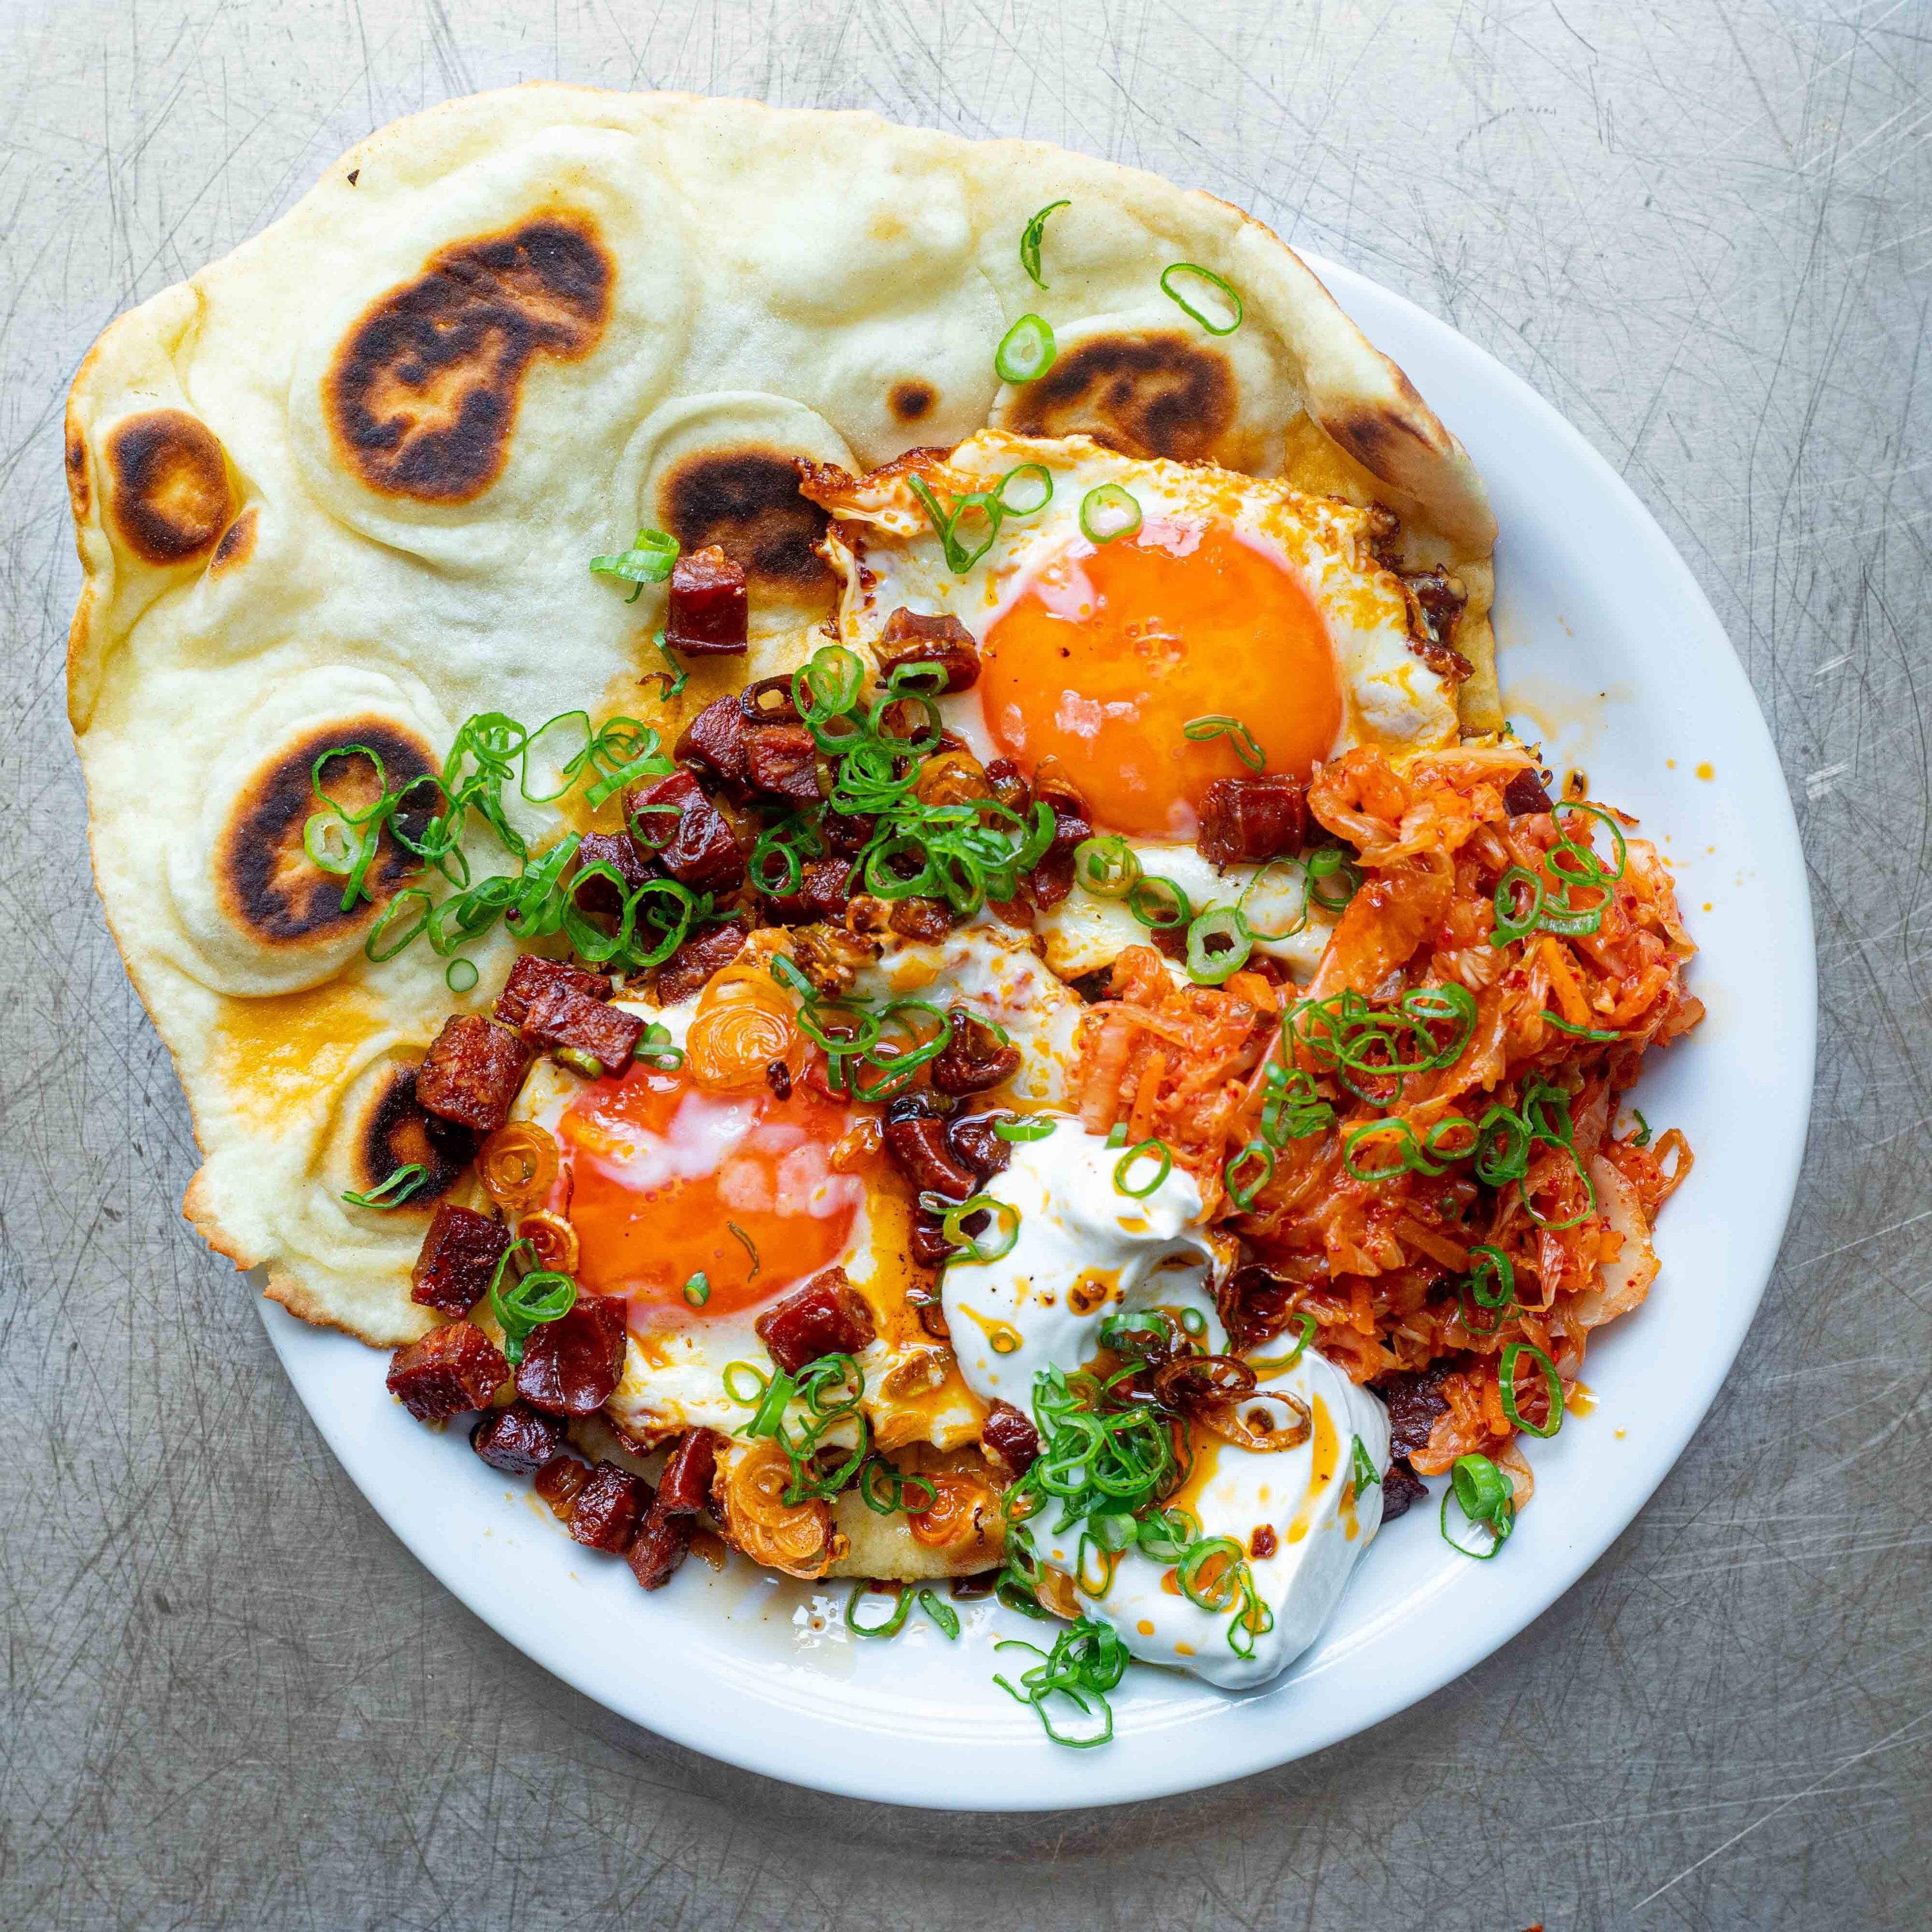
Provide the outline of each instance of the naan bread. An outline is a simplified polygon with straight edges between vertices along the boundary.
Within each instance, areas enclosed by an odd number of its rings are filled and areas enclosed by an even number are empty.
[[[676,727],[716,694],[802,660],[837,588],[815,548],[826,516],[796,490],[795,459],[858,470],[994,424],[1045,435],[1084,430],[1130,454],[1216,461],[1394,510],[1408,568],[1445,562],[1469,586],[1465,723],[1498,724],[1487,622],[1494,524],[1468,459],[1396,367],[1364,340],[1294,254],[1238,209],[1145,175],[1031,142],[973,142],[853,114],[538,85],[458,101],[383,129],[346,155],[287,216],[238,250],[116,322],[87,356],[70,398],[66,457],[85,583],[70,634],[69,708],[88,784],[96,875],[115,937],[183,1079],[205,1159],[184,1207],[208,1240],[297,1313],[386,1345],[415,1339],[434,1319],[409,1300],[409,1269],[436,1192],[470,1184],[412,1101],[415,1066],[450,1007],[486,1006],[514,950],[500,932],[477,952],[478,989],[453,997],[426,946],[373,966],[362,951],[375,908],[349,913],[302,849],[312,761],[344,742],[376,748],[391,780],[439,766],[463,718],[500,709],[531,724],[580,707]],[[671,714],[638,682],[663,604],[586,570],[646,522],[727,550],[750,571],[754,632],[749,658],[698,664]],[[1246,319],[1232,336],[1211,337],[1160,292],[1162,269],[1184,260],[1214,270],[1242,292]],[[1011,321],[1033,310],[1054,326],[1061,358],[1039,384],[1003,390],[992,354]],[[400,1211],[355,1210],[340,1198],[412,1160],[430,1168],[432,1186]],[[1063,199],[1046,230],[1043,290],[1022,272],[1018,244],[1029,217]],[[403,855],[386,851],[376,872],[379,900],[399,888]]]

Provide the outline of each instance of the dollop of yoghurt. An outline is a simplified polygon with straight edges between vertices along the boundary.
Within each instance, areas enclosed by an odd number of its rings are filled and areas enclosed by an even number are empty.
[[[1037,1558],[1070,1576],[1083,1612],[1111,1625],[1136,1658],[1186,1670],[1226,1689],[1252,1688],[1276,1677],[1320,1634],[1358,1560],[1378,1528],[1390,1437],[1386,1411],[1312,1347],[1297,1348],[1291,1336],[1248,1352],[1258,1388],[1309,1419],[1305,1438],[1292,1448],[1252,1450],[1196,1427],[1193,1464],[1184,1486],[1166,1502],[1192,1514],[1204,1535],[1239,1544],[1268,1622],[1238,1601],[1212,1610],[1181,1592],[1174,1564],[1130,1547],[1109,1565],[1078,1521],[1061,1531],[1058,1505],[1040,1512],[1031,1525]],[[1048,1368],[1071,1373],[1094,1360],[1106,1318],[1157,1306],[1173,1311],[1212,1352],[1228,1347],[1212,1291],[1234,1256],[1231,1239],[1202,1228],[1198,1186],[1178,1167],[1140,1198],[1115,1185],[1124,1151],[1063,1117],[1046,1138],[1016,1144],[1012,1162],[982,1190],[1019,1214],[1013,1246],[997,1260],[950,1262],[941,1283],[944,1306],[962,1377],[982,1400],[1005,1400],[1030,1415],[1036,1379]],[[1153,1178],[1154,1161],[1143,1156],[1124,1175],[1137,1187]]]

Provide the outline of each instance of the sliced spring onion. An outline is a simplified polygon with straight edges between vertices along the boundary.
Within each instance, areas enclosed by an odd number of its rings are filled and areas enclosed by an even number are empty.
[[[1113,898],[1126,897],[1142,876],[1139,860],[1124,838],[1117,835],[1108,835],[1083,840],[1074,850],[1075,878],[1084,890],[1096,896]]]
[[[1186,722],[1183,727],[1184,736],[1190,741],[1204,742],[1225,736],[1242,762],[1256,772],[1264,770],[1267,755],[1244,724],[1233,717],[1219,715],[1207,715]]]
[[[1106,1694],[1114,1688],[1124,1676],[1130,1653],[1111,1625],[1084,1616],[1059,1634],[1050,1652],[1019,1640],[1003,1640],[995,1649],[1028,1651],[1042,1660],[1021,1674],[1019,1689],[1000,1674],[993,1681],[1017,1700],[1033,1707],[1050,1740],[1070,1748],[1092,1748],[1106,1743],[1113,1734],[1113,1715]],[[1096,1727],[1083,1734],[1067,1732],[1056,1726],[1048,1707],[1055,1696],[1064,1699]]]
[[[1528,1342],[1517,1342],[1508,1344],[1502,1351],[1498,1369],[1500,1400],[1505,1414],[1514,1426],[1544,1439],[1558,1433],[1564,1414],[1564,1402],[1560,1376],[1548,1355]],[[1544,1378],[1547,1403],[1546,1425],[1538,1428],[1520,1413],[1516,1394],[1516,1367],[1524,1354],[1528,1355]]]
[[[1319,1325],[1313,1313],[1304,1310],[1299,1316],[1299,1334],[1294,1348],[1286,1356],[1268,1358],[1252,1358],[1250,1364],[1258,1376],[1270,1376],[1290,1370],[1299,1363]]]
[[[1038,314],[1029,314],[1019,317],[1005,333],[997,347],[994,361],[995,371],[1004,382],[1021,385],[1033,381],[1046,374],[1052,366],[1058,352],[1052,328]]]
[[[593,556],[590,562],[590,571],[634,583],[638,587],[627,602],[634,602],[646,584],[663,582],[669,578],[680,554],[677,539],[662,531],[645,527],[639,530],[632,545],[622,554]]]
[[[996,1137],[1010,1142],[1031,1142],[1046,1138],[1054,1132],[1058,1122],[1052,1118],[1035,1117],[1022,1119],[1004,1119],[995,1121],[992,1129]]]
[[[1184,890],[1172,880],[1150,873],[1138,879],[1126,894],[1127,909],[1137,922],[1151,930],[1161,930],[1184,927],[1192,920],[1192,908]]]
[[[458,957],[452,959],[445,970],[446,984],[451,991],[461,994],[472,989],[478,982],[479,974],[475,963],[467,958]]]
[[[1088,538],[1096,544],[1104,544],[1137,532],[1142,527],[1142,514],[1138,501],[1120,484],[1109,482],[1096,486],[1084,496],[1078,512],[1081,528]]]
[[[917,1594],[917,1604],[950,1641],[956,1641],[960,1636],[962,1626],[958,1614],[952,1605],[929,1588],[921,1588]]]
[[[1197,265],[1181,262],[1170,266],[1162,272],[1159,283],[1163,292],[1211,335],[1221,336],[1232,334],[1242,322],[1245,308],[1239,293],[1222,277]],[[1217,316],[1210,316],[1194,304],[1182,291],[1184,287],[1198,298],[1207,297],[1209,289],[1218,292],[1226,305]]]
[[[1370,1486],[1379,1486],[1381,1477],[1361,1438],[1356,1436],[1353,1441],[1352,1458],[1352,1475],[1356,1494],[1358,1497]]]
[[[1248,963],[1254,943],[1244,916],[1238,908],[1219,908],[1196,916],[1188,927],[1186,962],[1188,974],[1197,984],[1220,985]]]
[[[1632,1108],[1632,1115],[1640,1131],[1633,1138],[1631,1144],[1640,1148],[1646,1148],[1650,1143],[1652,1138],[1652,1131],[1641,1111]]]
[[[1576,1024],[1555,1014],[1545,1011],[1540,1016],[1545,1023],[1574,1036],[1597,1042],[1612,1041],[1621,1037],[1618,1030],[1598,1030]]]
[[[1250,1140],[1226,1164],[1223,1178],[1230,1200],[1238,1210],[1245,1212],[1250,1209],[1262,1190],[1273,1180],[1276,1166],[1275,1151],[1263,1139]],[[1237,1178],[1252,1163],[1254,1172],[1252,1179]]]
[[[1115,1165],[1113,1184],[1116,1192],[1136,1199],[1146,1199],[1162,1184],[1173,1170],[1173,1154],[1165,1142],[1154,1138],[1139,1142],[1128,1150]],[[1136,1160],[1151,1156],[1157,1163],[1153,1177],[1143,1185],[1131,1185],[1128,1177]]]
[[[984,1264],[998,1259],[1010,1252],[1016,1243],[1022,1217],[1017,1208],[989,1195],[977,1194],[950,1208],[942,1218],[942,1234],[956,1250],[950,1262]],[[965,1232],[963,1221],[983,1210],[990,1215],[992,1225],[977,1236]]]
[[[1031,217],[1024,227],[1019,247],[1019,258],[1023,268],[1034,284],[1044,290],[1048,286],[1041,272],[1041,250],[1045,226],[1049,217],[1058,210],[1071,205],[1070,201],[1063,199],[1048,204]]]
[[[346,1204],[361,1208],[386,1210],[403,1206],[428,1178],[428,1170],[424,1164],[413,1162],[398,1166],[376,1186],[365,1192],[346,1192],[340,1197]]]
[[[1005,515],[1026,517],[1037,514],[1051,502],[1054,494],[1053,474],[1046,464],[1029,461],[1005,473],[992,494],[994,500]],[[1040,493],[1036,500],[1023,502],[1012,500],[1009,493],[1018,478],[1037,485]],[[925,667],[910,665],[900,668],[902,671],[917,671]]]
[[[754,1406],[761,1402],[770,1380],[752,1364],[740,1360],[726,1364],[720,1379],[728,1399],[742,1406]],[[740,1393],[740,1388],[748,1378],[751,1386],[749,1393]]]
[[[562,1318],[575,1304],[578,1295],[576,1284],[569,1275],[556,1270],[535,1270],[517,1280],[510,1279],[513,1267],[536,1252],[532,1244],[525,1239],[513,1242],[496,1263],[487,1293],[490,1309],[504,1334],[504,1356],[513,1367],[522,1364],[526,1340],[537,1326]]]
[[[760,1268],[760,1259],[758,1248],[750,1236],[735,1223],[728,1221],[725,1225],[728,1232],[744,1247],[748,1257],[749,1269],[747,1277],[748,1285],[755,1279]]]
[[[1118,1122],[1110,1129],[1106,1137],[1106,1145],[1110,1148],[1124,1148],[1126,1144],[1127,1126],[1124,1122]]]
[[[896,1636],[905,1624],[914,1600],[911,1591],[903,1585],[895,1588],[893,1609],[883,1622],[869,1625],[860,1622],[858,1608],[862,1600],[872,1592],[872,1584],[862,1578],[854,1583],[848,1598],[845,1614],[845,1626],[853,1635],[865,1638],[890,1638]]]
[[[685,1052],[671,1042],[672,1037],[668,1028],[656,1022],[647,1027],[636,1051],[635,1058],[660,1070],[673,1071],[683,1064]]]
[[[710,1298],[711,1289],[707,1275],[701,1270],[693,1274],[683,1286],[682,1296],[686,1303],[694,1308],[704,1306]]]
[[[1450,1482],[1443,1493],[1438,1526],[1444,1540],[1460,1552],[1481,1561],[1491,1560],[1514,1529],[1514,1489],[1507,1474],[1486,1456],[1471,1453],[1458,1457],[1451,1466]],[[1487,1532],[1479,1546],[1474,1546],[1464,1537],[1450,1534],[1448,1507],[1453,1498],[1462,1515],[1466,1528]]]

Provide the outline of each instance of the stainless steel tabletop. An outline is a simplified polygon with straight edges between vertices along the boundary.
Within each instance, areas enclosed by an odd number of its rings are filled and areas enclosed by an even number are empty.
[[[572,0],[34,0],[0,16],[0,488],[4,488],[4,999],[0,999],[0,1436],[10,1473],[0,1550],[6,1644],[0,1735],[0,1923],[17,1927],[1178,1927],[1921,1928],[1927,1924],[1932,1698],[1926,1641],[1932,1316],[1927,626],[1931,521],[1932,14],[1907,0],[1577,0],[1276,7],[1244,0],[629,7]],[[815,1796],[706,1762],[608,1716],[525,1661],[425,1576],[338,1471],[286,1384],[239,1281],[178,1216],[194,1157],[183,1100],[109,943],[88,876],[82,790],[62,712],[62,641],[77,582],[60,471],[62,397],[87,344],[116,312],[230,248],[288,205],[349,140],[449,94],[544,76],[876,109],[967,134],[1041,136],[1209,188],[1441,314],[1538,387],[1625,476],[1682,548],[1726,622],[1775,733],[1811,861],[1825,1010],[1811,1151],[1779,1271],[1725,1394],[1652,1506],[1569,1596],[1478,1671],[1366,1736],[1274,1773],[1180,1800],[1042,1817],[938,1817]]]

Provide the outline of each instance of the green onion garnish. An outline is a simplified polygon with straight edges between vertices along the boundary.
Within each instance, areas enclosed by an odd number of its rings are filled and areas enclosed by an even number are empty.
[[[1286,1372],[1298,1364],[1318,1327],[1317,1318],[1311,1312],[1303,1310],[1298,1319],[1299,1335],[1294,1346],[1286,1356],[1270,1358],[1253,1358],[1249,1364],[1260,1375],[1270,1376]]]
[[[666,643],[666,632],[661,628],[653,634],[652,645],[663,660],[663,669],[644,671],[639,678],[640,684],[656,679],[662,684],[661,701],[668,704],[682,694],[688,682],[688,671],[671,656]]]
[[[640,530],[632,547],[622,554],[593,556],[590,562],[590,571],[632,582],[638,586],[627,602],[635,602],[646,584],[663,582],[669,578],[680,554],[677,539],[663,532],[648,528]]]
[[[1118,1122],[1108,1130],[1106,1144],[1108,1148],[1124,1148],[1126,1144],[1128,1128],[1124,1122]]]
[[[1033,515],[1052,499],[1052,479],[1044,465],[1030,462],[1006,473],[992,490],[969,492],[958,497],[950,511],[942,510],[933,490],[921,476],[909,474],[906,480],[938,533],[949,568],[957,574],[964,574],[992,548],[1005,517]],[[1005,491],[1015,477],[1036,472],[1044,481],[1044,493],[1037,502],[1020,506],[1006,501]],[[932,673],[940,668],[930,665],[902,666],[893,674],[896,681],[907,672]],[[984,534],[975,542],[961,535],[962,525],[976,533],[978,526],[968,520],[976,517],[984,526]],[[908,694],[901,688],[895,696]]]
[[[1526,1342],[1514,1342],[1504,1346],[1498,1367],[1500,1401],[1506,1416],[1514,1426],[1538,1438],[1549,1438],[1557,1433],[1564,1415],[1564,1402],[1560,1376],[1547,1354]],[[1517,1366],[1525,1354],[1530,1357],[1544,1378],[1547,1402],[1546,1424],[1540,1428],[1528,1420],[1520,1412],[1515,1389]]]
[[[1020,1675],[1021,1689],[998,1674],[993,1681],[1019,1702],[1030,1706],[1039,1716],[1047,1735],[1055,1743],[1073,1748],[1090,1748],[1106,1743],[1113,1734],[1113,1716],[1106,1694],[1114,1689],[1124,1676],[1130,1653],[1110,1625],[1084,1616],[1060,1633],[1050,1652],[1020,1640],[1004,1640],[995,1645],[996,1650],[1021,1649],[1030,1652],[1042,1660]],[[1097,1727],[1085,1735],[1070,1734],[1056,1727],[1048,1707],[1055,1696],[1064,1699]]]
[[[1186,722],[1183,727],[1184,736],[1190,741],[1204,742],[1225,735],[1241,761],[1256,772],[1263,770],[1266,763],[1265,754],[1246,727],[1239,719],[1221,715],[1207,715]]]
[[[1045,225],[1048,218],[1058,209],[1071,205],[1067,200],[1054,201],[1039,211],[1026,223],[1019,244],[1019,258],[1024,270],[1036,285],[1043,289],[1048,287],[1041,272],[1041,248]]]
[[[949,1258],[950,1263],[985,1264],[1003,1258],[1016,1246],[1022,1219],[1017,1207],[982,1192],[950,1208],[941,1218],[944,1237],[956,1250]],[[978,1236],[966,1233],[962,1223],[981,1211],[990,1215],[992,1225]]]
[[[1004,1119],[995,1121],[992,1128],[996,1138],[1012,1143],[1032,1142],[1046,1138],[1055,1131],[1058,1122],[1052,1118],[1034,1117],[1021,1119]]]
[[[1241,324],[1245,309],[1240,294],[1222,277],[1196,264],[1181,262],[1172,265],[1162,272],[1160,284],[1163,292],[1211,335],[1222,336],[1232,334]],[[1211,316],[1192,304],[1176,285],[1177,278],[1196,278],[1195,293],[1203,295],[1208,287],[1220,292],[1228,306],[1219,318]]]
[[[1192,908],[1185,892],[1173,880],[1149,873],[1136,881],[1126,896],[1128,911],[1142,926],[1156,931],[1186,926],[1192,917]]]
[[[683,1051],[671,1043],[670,1030],[661,1023],[653,1023],[646,1027],[634,1057],[659,1070],[672,1071],[682,1066],[686,1058]]]
[[[1650,1143],[1652,1138],[1652,1131],[1641,1111],[1632,1108],[1632,1115],[1640,1130],[1637,1135],[1633,1137],[1632,1144],[1639,1148],[1646,1148]]]
[[[860,1622],[859,1606],[862,1600],[872,1592],[873,1585],[862,1578],[854,1583],[848,1598],[845,1615],[845,1624],[852,1634],[860,1637],[889,1639],[896,1636],[905,1624],[913,1600],[911,1591],[903,1584],[895,1587],[893,1609],[883,1622],[868,1625]]]
[[[1339,1083],[1358,1098],[1376,1104],[1390,1104],[1402,1098],[1407,1076],[1450,1067],[1460,1059],[1474,1030],[1478,1010],[1474,994],[1457,982],[1411,989],[1391,1006],[1376,1006],[1351,988],[1325,999],[1301,1000],[1288,1014],[1287,1028],[1311,1055],[1330,1068]]]
[[[1190,976],[1197,983],[1220,986],[1248,963],[1254,944],[1244,916],[1238,908],[1219,908],[1203,913],[1193,920],[1188,928],[1186,964]]]
[[[884,1515],[903,1511],[917,1514],[932,1508],[938,1500],[938,1488],[926,1477],[902,1472],[876,1454],[863,1463],[855,1486],[861,1501],[876,1514]],[[910,1501],[908,1492],[920,1492]]]
[[[340,1197],[346,1204],[361,1208],[389,1210],[404,1204],[429,1178],[426,1166],[414,1162],[398,1166],[375,1187],[365,1192],[346,1192]]]
[[[1142,513],[1138,502],[1123,485],[1110,482],[1097,486],[1084,496],[1078,512],[1080,526],[1085,536],[1096,544],[1104,544],[1137,532],[1142,525]]]
[[[1173,1169],[1173,1154],[1165,1142],[1156,1138],[1138,1143],[1127,1150],[1114,1167],[1114,1184],[1116,1192],[1136,1199],[1146,1199],[1164,1183]],[[1127,1176],[1136,1160],[1150,1156],[1155,1159],[1157,1165],[1151,1178],[1139,1186],[1130,1184]]]
[[[921,1588],[917,1594],[917,1603],[950,1641],[956,1641],[961,1633],[961,1621],[954,1607],[930,1588]]]
[[[1492,1559],[1513,1531],[1514,1519],[1514,1489],[1507,1474],[1486,1456],[1471,1453],[1458,1457],[1452,1466],[1450,1484],[1444,1490],[1438,1526],[1444,1540],[1460,1552],[1484,1562]],[[1450,1533],[1448,1511],[1453,1497],[1467,1525],[1488,1531],[1486,1546],[1474,1547]]]
[[[728,1220],[725,1224],[727,1230],[746,1250],[749,1262],[747,1283],[754,1281],[760,1267],[758,1250],[750,1236],[736,1224]]]
[[[1049,370],[1056,358],[1056,343],[1052,327],[1039,315],[1029,314],[1018,318],[1006,332],[997,347],[994,361],[996,372],[1004,382],[1017,385],[1032,382]]]
[[[1229,1198],[1238,1209],[1244,1212],[1250,1209],[1262,1190],[1273,1180],[1276,1166],[1276,1153],[1264,1141],[1258,1139],[1248,1142],[1226,1165],[1223,1178]],[[1252,1162],[1252,1178],[1241,1178]]]
[[[1620,1037],[1618,1030],[1602,1030],[1576,1024],[1546,1010],[1540,1015],[1545,1023],[1574,1036],[1597,1042],[1613,1041]]]
[[[707,1274],[701,1270],[694,1273],[685,1284],[682,1291],[683,1299],[693,1308],[704,1306],[710,1299],[711,1291]]]
[[[1367,1487],[1380,1485],[1381,1477],[1361,1438],[1358,1436],[1353,1441],[1352,1458],[1352,1474],[1356,1493],[1358,1497],[1364,1493]]]
[[[569,1275],[556,1270],[534,1270],[517,1280],[509,1280],[512,1267],[535,1256],[534,1246],[526,1239],[512,1243],[495,1264],[487,1294],[490,1306],[505,1336],[503,1354],[512,1367],[521,1364],[526,1339],[536,1327],[560,1318],[570,1311],[578,1300],[577,1285]]]
[[[1123,898],[1129,893],[1142,876],[1139,860],[1124,838],[1115,834],[1084,839],[1074,850],[1074,868],[1076,880],[1089,892],[1105,898]]]
[[[450,990],[460,994],[472,989],[478,982],[479,973],[473,961],[464,957],[458,957],[451,960],[445,970],[446,983]]]

